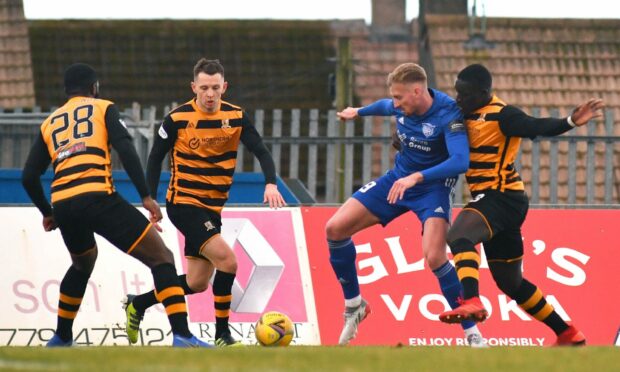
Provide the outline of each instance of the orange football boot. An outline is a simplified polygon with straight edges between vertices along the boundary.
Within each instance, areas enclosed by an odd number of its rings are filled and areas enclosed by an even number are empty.
[[[576,328],[571,324],[568,328],[557,336],[557,340],[554,346],[584,346],[586,343],[586,339],[583,333]]]
[[[461,323],[462,321],[469,320],[476,322],[482,322],[488,317],[488,313],[481,301],[479,297],[474,297],[464,300],[459,299],[460,306],[452,310],[443,313],[439,315],[439,319],[443,322],[448,323]]]

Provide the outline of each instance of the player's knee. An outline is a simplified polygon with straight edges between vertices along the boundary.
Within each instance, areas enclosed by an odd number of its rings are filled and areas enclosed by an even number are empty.
[[[333,222],[331,218],[326,224],[325,227],[325,232],[327,239],[332,240],[335,233],[335,227]]]
[[[499,289],[513,299],[523,283],[523,278],[520,261],[512,261],[508,262],[500,261],[494,261],[489,263],[490,272]]]
[[[209,278],[200,278],[197,280],[188,280],[187,286],[195,293],[200,293],[205,291],[208,289],[209,279]]]
[[[194,293],[201,293],[207,290],[208,288],[208,283],[199,283],[201,284],[197,284],[190,286],[190,287]]]
[[[174,264],[174,258],[173,254],[166,246],[160,236],[156,233],[155,229],[150,229],[144,238],[130,254],[150,268],[163,264]]]
[[[456,254],[469,251],[476,251],[474,243],[468,239],[460,237],[452,237],[448,235],[447,242],[449,246],[452,253]]]
[[[455,233],[451,230],[449,230],[446,235],[446,241],[448,245],[452,248],[452,245],[457,238],[458,238]]]
[[[434,270],[442,266],[447,260],[448,259],[446,253],[442,251],[443,252],[436,252],[432,251],[434,252],[428,252],[425,256],[428,265],[431,270]]]
[[[159,249],[151,251],[151,253],[147,257],[143,257],[142,262],[150,268],[152,268],[162,264],[174,264],[174,258],[173,253],[166,247],[164,246]]]
[[[342,225],[338,219],[332,217],[327,223],[325,227],[326,238],[329,240],[333,240],[335,241],[344,239],[348,237],[344,232]]]
[[[236,273],[237,271],[237,267],[238,267],[236,258],[234,254],[232,254],[225,262],[222,266],[222,270],[229,273]]]
[[[453,229],[449,229],[446,235],[446,240],[451,249],[455,243],[460,239],[464,239],[462,235],[457,231]]]
[[[493,274],[493,277],[496,283],[498,288],[504,293],[510,297],[514,298],[521,284],[522,278],[511,278],[505,275],[499,275]]]
[[[237,271],[237,262],[235,261],[231,261],[225,260],[227,261],[221,261],[215,266],[218,270],[230,273],[236,273]]]
[[[88,274],[92,273],[97,259],[98,253],[96,246],[90,250],[83,254],[75,256],[72,256],[72,266],[77,270],[84,273]]]
[[[94,262],[93,264],[87,263],[73,262],[72,266],[77,270],[83,273],[87,274],[91,274],[94,268]]]
[[[164,246],[159,256],[160,256],[161,263],[167,263],[174,264],[174,256],[171,250]]]
[[[237,269],[237,263],[236,256],[232,250],[228,249],[222,253],[225,253],[216,257],[210,258],[211,261],[215,266],[218,270],[231,273],[236,273]]]

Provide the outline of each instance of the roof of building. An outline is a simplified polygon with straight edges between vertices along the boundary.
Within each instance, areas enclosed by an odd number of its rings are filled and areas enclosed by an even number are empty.
[[[326,107],[332,103],[327,96],[327,75],[333,71],[333,62],[328,61],[335,53],[330,21],[308,21],[236,20],[214,21],[176,20],[138,20],[93,21],[76,20],[42,21],[29,21],[31,45],[33,60],[46,62],[33,65],[37,104],[43,107],[58,105],[63,99],[61,75],[66,66],[77,61],[93,64],[100,76],[102,95],[113,100],[123,107],[128,107],[133,102],[161,107],[190,99],[193,94],[190,89],[193,65],[201,57],[219,59],[224,65],[229,86],[226,99],[247,108],[306,108]]]
[[[591,97],[601,97],[614,112],[616,118],[620,119],[620,64],[616,63],[620,58],[620,20],[540,19],[487,18],[485,40],[493,44],[493,48],[484,50],[467,49],[463,46],[468,39],[469,20],[466,16],[443,15],[429,15],[427,19],[429,26],[431,47],[439,89],[454,94],[453,83],[459,70],[471,63],[481,63],[488,67],[494,78],[494,92],[506,101],[530,111],[535,107],[542,107],[542,114],[546,114],[549,108],[560,108],[561,114],[566,114],[568,109]],[[604,134],[604,126],[598,126],[597,133]],[[620,134],[620,125],[615,132]]]
[[[32,76],[28,29],[23,10],[23,5],[21,1],[0,1],[0,108],[30,107],[34,106],[34,89],[32,81]]]

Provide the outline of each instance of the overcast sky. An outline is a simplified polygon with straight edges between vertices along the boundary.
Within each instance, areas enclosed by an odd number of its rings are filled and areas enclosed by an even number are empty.
[[[371,0],[182,0],[165,1],[143,0],[114,0],[96,1],[74,0],[23,0],[26,18],[31,19],[159,19],[163,18],[186,19],[364,19],[369,23],[371,19]],[[620,18],[620,1],[616,0],[478,0],[478,15],[482,14],[483,6],[487,16],[494,17],[582,18]],[[407,20],[414,18],[418,15],[418,0],[407,0]],[[468,0],[471,5],[474,0]]]

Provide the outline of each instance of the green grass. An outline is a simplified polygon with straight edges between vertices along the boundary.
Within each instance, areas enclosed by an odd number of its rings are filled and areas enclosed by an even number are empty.
[[[458,347],[313,347],[264,348],[251,346],[246,348],[208,350],[204,349],[176,349],[165,347],[82,347],[66,349],[47,349],[40,347],[0,347],[0,371],[133,371],[179,371],[183,372],[202,371],[317,371],[321,372],[342,371],[452,371],[456,372],[475,371],[479,372],[494,371],[506,372],[511,371],[527,372],[534,371],[618,371],[620,364],[620,348],[611,347],[557,348],[514,348],[500,347],[481,350]]]

